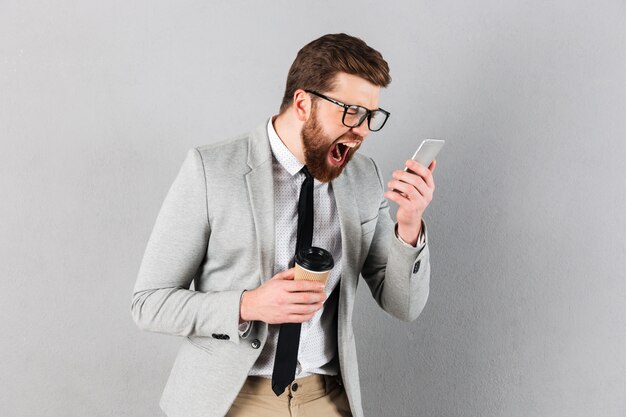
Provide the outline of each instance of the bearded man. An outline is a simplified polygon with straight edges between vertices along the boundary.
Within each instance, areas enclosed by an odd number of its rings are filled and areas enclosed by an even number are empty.
[[[422,217],[433,196],[435,161],[427,168],[414,161],[406,161],[406,170],[396,170],[387,185],[373,160],[356,152],[371,132],[382,129],[391,113],[379,107],[379,91],[390,83],[389,68],[382,55],[360,39],[344,34],[325,35],[301,48],[290,70],[280,112],[253,131],[231,140],[191,149],[166,197],[149,240],[133,293],[132,316],[141,329],[185,337],[159,404],[169,417],[252,416],[363,416],[352,317],[358,279],[361,275],[381,309],[404,321],[416,320],[428,297],[430,268],[426,228]],[[306,218],[310,227],[307,245],[326,249],[334,259],[334,267],[325,283],[294,279],[293,265],[296,245],[301,239],[300,225]],[[399,205],[395,223],[390,219],[388,199]]]

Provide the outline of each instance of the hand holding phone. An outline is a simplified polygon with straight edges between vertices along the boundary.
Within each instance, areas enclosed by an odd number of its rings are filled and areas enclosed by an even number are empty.
[[[432,171],[428,169],[446,141],[435,139],[425,139],[419,146],[412,158],[416,163],[407,160],[405,171],[397,170],[392,173],[392,179],[387,184],[390,190],[384,193],[385,197],[399,205],[396,215],[397,223],[397,237],[412,246],[416,246],[421,229],[421,224],[424,212],[432,200],[435,187]],[[407,168],[412,166],[417,172]]]

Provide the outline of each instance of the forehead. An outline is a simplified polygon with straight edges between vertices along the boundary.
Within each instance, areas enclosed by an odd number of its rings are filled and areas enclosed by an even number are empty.
[[[378,103],[380,87],[375,85],[364,79],[358,76],[341,72],[336,75],[334,88],[326,94],[346,104],[356,104],[370,109],[374,109],[378,108]]]

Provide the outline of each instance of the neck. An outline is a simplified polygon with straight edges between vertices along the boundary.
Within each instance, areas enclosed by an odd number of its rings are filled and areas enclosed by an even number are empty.
[[[273,119],[273,126],[281,140],[289,150],[301,163],[305,164],[305,160],[302,146],[301,133],[303,122],[292,116],[289,110],[280,114]]]

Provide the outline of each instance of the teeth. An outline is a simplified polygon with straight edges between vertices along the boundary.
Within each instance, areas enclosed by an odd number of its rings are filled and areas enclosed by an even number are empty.
[[[335,152],[332,152],[331,154],[334,160],[335,159],[336,161],[340,161],[342,156],[341,151],[339,147],[339,145],[338,144],[335,148]]]
[[[331,153],[332,157],[337,161],[341,161],[345,152],[349,151],[346,148],[354,148],[359,145],[359,141],[354,141],[352,142],[342,142],[337,144],[334,149]],[[342,145],[345,149],[339,146]]]

